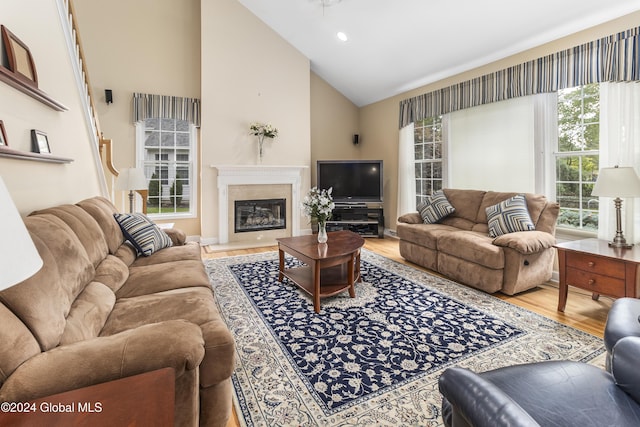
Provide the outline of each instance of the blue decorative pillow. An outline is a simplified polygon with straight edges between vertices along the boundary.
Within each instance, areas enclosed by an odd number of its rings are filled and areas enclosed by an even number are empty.
[[[517,195],[494,205],[486,208],[486,212],[488,221],[489,235],[494,238],[506,234],[521,231],[531,231],[536,229],[530,217],[524,195]]]
[[[451,213],[455,212],[455,208],[451,205],[442,190],[438,190],[428,197],[425,202],[420,203],[417,207],[417,209],[425,224],[430,224],[436,223]]]
[[[145,215],[141,213],[123,214],[117,212],[114,216],[128,241],[144,256],[148,256],[161,249],[172,246],[172,242],[169,236],[163,231]]]

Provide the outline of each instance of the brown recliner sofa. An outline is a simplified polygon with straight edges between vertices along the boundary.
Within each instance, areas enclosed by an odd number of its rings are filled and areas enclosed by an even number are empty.
[[[176,230],[166,230],[174,245],[143,257],[127,242],[114,216],[116,209],[106,198],[95,197],[73,205],[63,205],[32,213],[24,221],[45,264],[34,276],[0,293],[0,402],[21,402],[167,367],[175,370],[175,426],[225,426],[232,411],[231,377],[234,367],[234,340],[218,312],[198,244],[185,244],[185,234]]]
[[[398,218],[397,233],[400,240],[399,247],[401,256],[412,262],[442,274],[460,283],[491,293],[500,292],[511,295],[530,289],[551,279],[555,257],[555,229],[560,205],[549,201],[542,195],[524,194],[529,214],[536,230],[507,233],[494,238],[489,235],[489,230],[486,209],[520,193],[516,193],[455,189],[443,189],[444,194],[455,211],[434,224],[425,224],[420,214],[416,212],[403,215]]]

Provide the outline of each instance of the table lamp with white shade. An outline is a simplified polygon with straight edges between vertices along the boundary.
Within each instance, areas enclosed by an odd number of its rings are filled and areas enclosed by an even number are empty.
[[[129,191],[130,213],[133,213],[133,209],[135,193],[133,192],[136,190],[146,190],[148,186],[144,171],[140,168],[126,168],[121,170],[116,180],[115,189],[118,190]]]
[[[43,262],[3,181],[0,176],[0,233],[1,237],[0,242],[0,291],[6,289],[23,281],[35,274],[42,267]]]
[[[633,246],[633,243],[627,243],[622,231],[621,220],[621,210],[622,202],[621,198],[627,198],[640,197],[640,179],[635,171],[633,167],[624,167],[614,166],[600,169],[599,174],[591,194],[595,196],[613,197],[616,211],[616,233],[614,238],[608,245],[612,247],[623,248],[629,248]]]

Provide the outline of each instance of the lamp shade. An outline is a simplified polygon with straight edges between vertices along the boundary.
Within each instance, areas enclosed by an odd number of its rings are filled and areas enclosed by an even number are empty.
[[[28,278],[37,272],[42,267],[43,262],[3,181],[0,176],[0,233],[1,237],[0,242],[0,291],[8,288]]]
[[[598,177],[592,191],[592,195],[597,196],[626,198],[627,197],[640,197],[640,180],[633,167],[622,167],[614,166],[600,169]]]
[[[126,168],[121,170],[116,180],[115,187],[116,190],[142,190],[147,189],[147,181],[143,170],[139,168]]]

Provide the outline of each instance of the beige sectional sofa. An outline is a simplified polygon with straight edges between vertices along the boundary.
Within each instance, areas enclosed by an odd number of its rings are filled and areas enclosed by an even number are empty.
[[[185,244],[184,233],[167,229],[172,245],[142,257],[126,239],[114,215],[117,211],[107,199],[95,197],[73,205],[63,205],[36,212],[25,218],[25,224],[44,262],[42,269],[32,277],[0,293],[0,402],[20,402],[168,367],[175,369],[175,426],[225,426],[231,413],[232,397],[230,377],[234,368],[234,340],[219,314],[197,244]]]
[[[549,201],[542,195],[524,194],[529,215],[535,230],[511,232],[494,237],[490,236],[486,209],[519,194],[476,190],[444,189],[444,195],[455,211],[435,223],[425,224],[421,215],[417,212],[402,215],[398,220],[397,227],[401,255],[407,260],[437,272],[466,285],[491,293],[499,291],[511,295],[527,290],[545,282],[551,278],[555,256],[555,227],[560,205]]]

